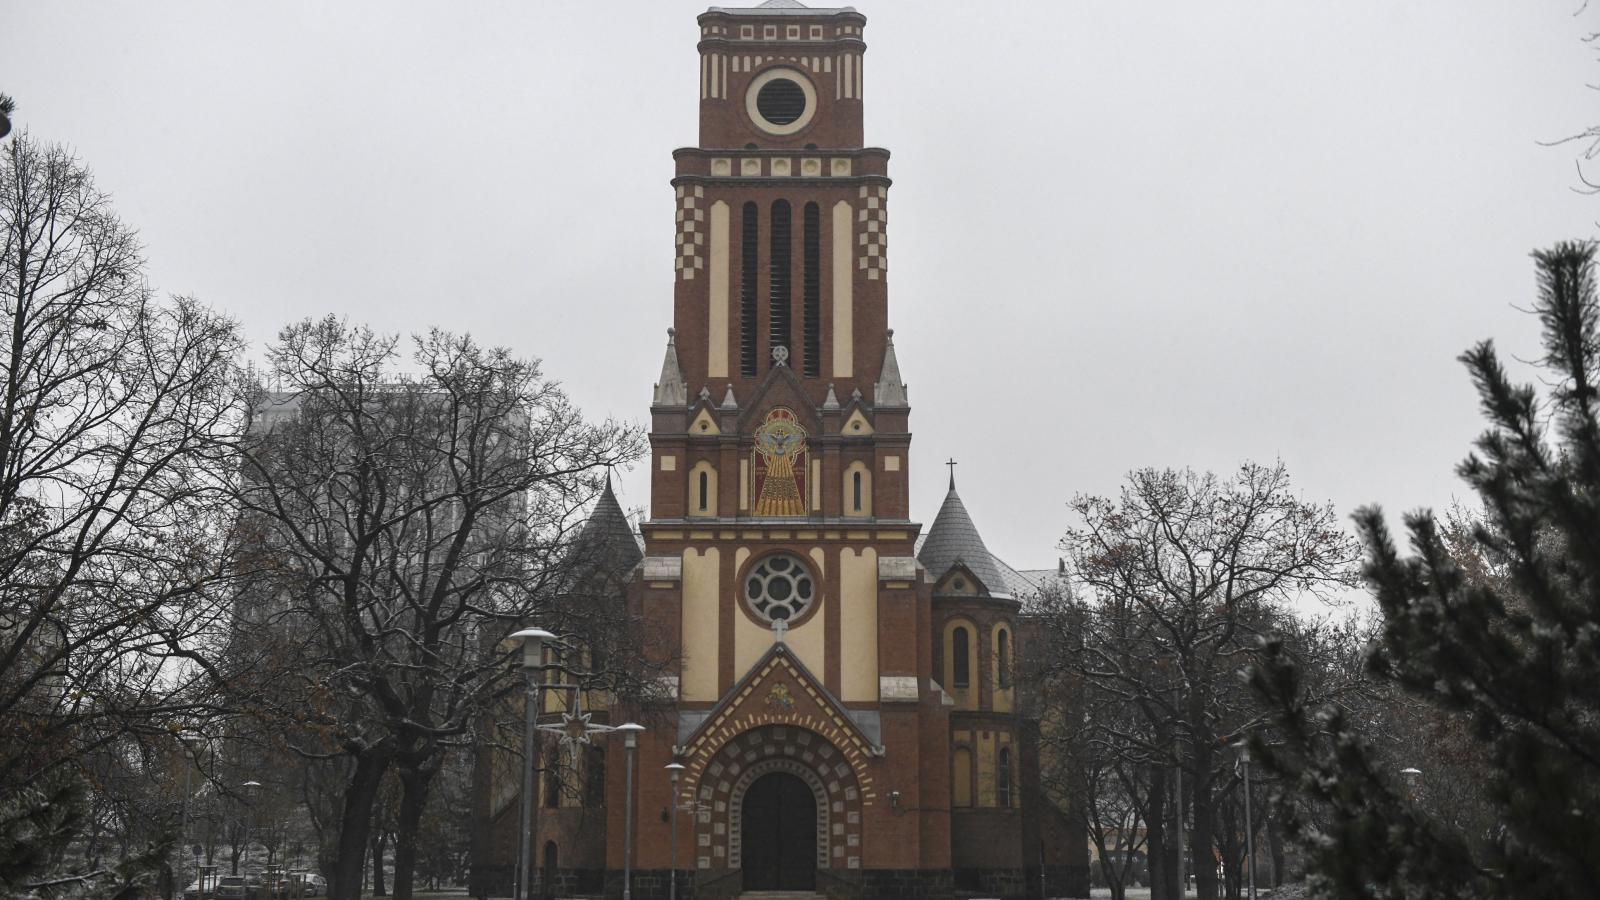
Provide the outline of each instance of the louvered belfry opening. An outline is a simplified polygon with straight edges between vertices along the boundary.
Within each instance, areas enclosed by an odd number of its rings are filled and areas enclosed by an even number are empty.
[[[740,304],[740,369],[743,377],[754,378],[757,374],[758,357],[757,334],[758,223],[759,207],[754,201],[743,204],[742,225]]]
[[[790,203],[785,200],[777,200],[771,206],[769,272],[769,314],[770,320],[769,351],[778,347],[791,348],[792,255],[791,250],[792,228]]]
[[[804,350],[804,376],[813,378],[820,377],[821,346],[820,279],[820,212],[817,202],[808,202],[804,209],[803,242]]]

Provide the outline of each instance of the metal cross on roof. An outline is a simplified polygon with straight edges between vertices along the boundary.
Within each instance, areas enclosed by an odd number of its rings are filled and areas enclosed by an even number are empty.
[[[952,456],[945,464],[950,470],[949,482],[952,489],[954,488],[954,467],[958,464]]]

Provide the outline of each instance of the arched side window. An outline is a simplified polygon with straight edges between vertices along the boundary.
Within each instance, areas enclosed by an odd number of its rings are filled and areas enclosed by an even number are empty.
[[[716,468],[712,462],[703,460],[694,464],[690,469],[688,491],[688,514],[693,517],[709,517],[718,515],[717,487],[718,483]]]
[[[971,639],[969,630],[964,626],[959,626],[951,631],[952,649],[952,671],[951,675],[953,687],[960,689],[969,687],[971,683]]]
[[[558,864],[558,848],[555,841],[549,841],[544,845],[541,877],[542,885],[541,896],[551,896],[554,889],[554,882]]]
[[[967,747],[957,747],[953,753],[952,806],[959,808],[973,806],[973,752]]]
[[[758,205],[754,202],[748,202],[743,205],[742,215],[740,305],[740,370],[743,377],[754,377],[757,373],[757,290],[758,268]]]
[[[772,203],[769,227],[770,240],[769,259],[769,351],[781,346],[793,351],[791,340],[792,258],[791,237],[792,233],[791,206],[787,200],[777,200]]]
[[[804,206],[803,221],[803,326],[804,348],[803,373],[806,377],[820,377],[821,350],[820,345],[821,322],[820,301],[820,211],[817,203],[809,202]]]
[[[1012,806],[1013,773],[1011,749],[1003,746],[997,753],[996,786],[997,799],[999,806],[1008,808]]]
[[[857,460],[846,467],[844,475],[842,504],[845,516],[866,517],[872,515],[872,473],[867,464]]]

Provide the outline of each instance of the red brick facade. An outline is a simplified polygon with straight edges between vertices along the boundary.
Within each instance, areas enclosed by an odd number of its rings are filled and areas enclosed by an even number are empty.
[[[629,611],[660,637],[651,650],[670,672],[663,704],[610,713],[647,723],[634,760],[633,897],[665,897],[672,847],[669,811],[677,805],[679,897],[733,897],[766,878],[840,897],[1038,896],[1041,861],[1064,882],[1075,880],[1083,841],[1037,801],[1035,746],[1009,692],[996,690],[995,628],[1016,636],[1019,605],[1005,584],[955,591],[916,561],[920,525],[909,520],[910,416],[888,329],[887,150],[863,146],[863,16],[851,9],[806,9],[791,0],[773,0],[751,11],[714,8],[700,16],[700,146],[675,151],[678,255],[674,275],[673,338],[651,413],[651,491],[643,560],[627,592]],[[542,816],[535,847],[556,847],[555,889],[620,894],[628,778],[620,741],[612,740],[605,761],[604,836],[597,839],[577,811]],[[776,875],[751,870],[746,845],[775,833],[747,801],[757,781],[794,778],[813,801],[799,813],[806,872]],[[963,671],[975,686],[951,691],[945,634],[958,619],[972,640]],[[501,804],[493,854],[504,867],[516,806]],[[663,767],[685,765],[675,796]]]

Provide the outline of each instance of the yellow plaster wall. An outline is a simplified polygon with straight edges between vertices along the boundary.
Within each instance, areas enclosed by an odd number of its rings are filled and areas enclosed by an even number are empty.
[[[952,785],[952,806],[960,808],[973,806],[972,751],[966,747],[958,747],[952,755],[953,774]]]
[[[846,517],[870,517],[872,513],[872,470],[863,462],[857,461],[850,464],[843,473],[842,492],[842,508]],[[862,482],[861,493],[861,508],[857,510],[854,504],[854,475],[860,473]]]
[[[690,517],[713,517],[717,515],[718,490],[716,468],[708,461],[702,461],[695,464],[689,473],[687,507]],[[703,511],[700,507],[699,476],[703,471],[707,476],[707,506]]]
[[[977,627],[971,621],[964,619],[955,619],[946,624],[943,635],[943,678],[941,685],[954,702],[956,710],[973,710],[978,709],[980,662]],[[955,679],[954,640],[953,633],[958,626],[966,629],[969,649],[968,666],[969,681],[967,687],[957,687]]]
[[[717,700],[718,631],[720,555],[718,548],[710,547],[701,552],[691,549],[685,550],[682,562],[682,672],[680,685],[683,699],[687,701]]]
[[[853,309],[852,282],[854,275],[855,243],[852,238],[853,212],[849,202],[839,201],[832,209],[832,297],[833,327],[832,332],[833,354],[832,378],[851,378],[853,363]]]
[[[978,775],[977,780],[977,805],[981,807],[996,807],[995,776],[996,744],[994,732],[979,731],[976,742]]]
[[[708,378],[727,377],[728,371],[729,322],[729,207],[724,201],[718,200],[712,204],[710,212],[709,283]]]
[[[977,805],[984,807],[999,807],[997,764],[999,748],[1012,746],[1009,732],[979,731],[976,736],[977,762]],[[1012,792],[1015,797],[1019,767],[1014,748],[1011,753],[1011,764]]]
[[[873,548],[864,548],[858,553],[850,548],[840,548],[840,646],[842,699],[846,701],[877,701],[879,697],[878,639],[877,554]]]
[[[1011,686],[1001,689],[1002,660],[999,650],[1000,636],[1003,632],[1007,635],[1008,651],[1012,661],[1011,669],[1015,670],[1015,639],[1007,625],[1001,624],[992,628],[990,654],[991,660],[992,708],[998,712],[1013,712],[1015,704],[1014,671],[1007,673],[1008,682]]]
[[[800,661],[819,679],[824,676],[824,654],[826,619],[826,608],[820,608],[802,624],[787,631],[785,641]],[[750,616],[741,611],[735,615],[734,657],[735,681],[744,677],[774,641],[772,629],[759,624]],[[810,553],[819,584],[823,582],[823,571],[820,549]],[[736,552],[735,571],[741,569],[750,553],[745,547]],[[744,604],[742,589],[733,602]]]

